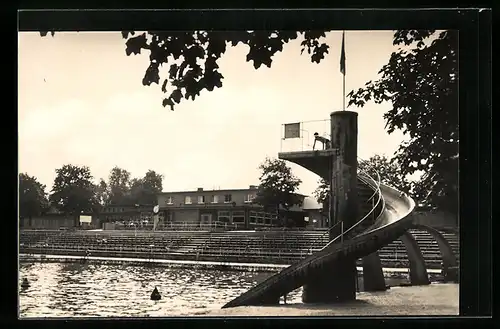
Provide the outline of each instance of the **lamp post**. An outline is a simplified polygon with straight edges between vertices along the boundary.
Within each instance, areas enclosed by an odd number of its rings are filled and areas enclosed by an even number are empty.
[[[134,225],[134,233],[136,238],[137,234],[137,225],[139,221],[140,223],[140,204],[135,204],[134,206],[136,207],[138,215],[138,221],[137,223],[133,223]]]
[[[153,231],[157,230],[156,229],[157,224],[159,219],[158,220],[159,214],[159,205],[155,205],[153,208]]]

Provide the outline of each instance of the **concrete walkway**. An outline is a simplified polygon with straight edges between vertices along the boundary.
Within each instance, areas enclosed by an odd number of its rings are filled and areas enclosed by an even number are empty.
[[[386,316],[403,315],[407,316],[454,315],[459,315],[459,284],[432,284],[426,286],[394,287],[385,292],[369,293],[358,293],[357,300],[352,303],[323,305],[289,304],[285,305],[260,307],[254,306],[246,306],[198,313],[194,315],[203,316],[277,316],[283,317],[292,316]]]

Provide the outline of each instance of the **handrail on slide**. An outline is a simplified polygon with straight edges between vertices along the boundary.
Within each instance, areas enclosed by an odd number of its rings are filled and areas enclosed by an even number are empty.
[[[299,263],[289,266],[285,268],[277,274],[269,277],[236,299],[238,299],[251,291],[255,293],[259,292],[266,288],[267,284],[278,282],[284,276],[294,271],[299,271],[309,266],[314,261],[323,259],[329,256],[329,254],[317,255],[322,252],[340,239],[341,239],[340,245],[343,245],[343,237],[356,227],[373,213],[376,208],[382,203],[382,214],[385,207],[385,201],[382,196],[380,188],[380,174],[376,170],[377,177],[377,181],[367,173],[360,170],[362,174],[359,176],[362,181],[374,189],[374,193],[371,198],[376,194],[378,195],[377,200],[370,212],[348,229],[337,236],[316,253],[308,257]],[[341,222],[339,222],[326,232],[328,233]],[[233,302],[229,302],[227,305]]]
[[[380,186],[381,180],[379,173],[375,169],[376,179],[375,179],[369,174],[365,170],[358,169],[360,175],[358,176],[361,181],[366,184],[370,185],[369,180],[376,186],[372,186],[373,192],[367,201],[372,200],[377,194],[378,198],[374,205],[368,213],[350,228],[345,232],[342,230],[339,236],[335,237],[332,241],[334,241],[341,237],[341,241],[343,242],[343,236],[347,233],[354,227],[355,227],[360,223],[373,214],[381,201],[384,209],[385,205],[385,202],[381,196]],[[331,231],[339,225],[343,225],[343,221],[339,221],[331,227],[322,235],[313,241],[314,243],[321,239],[324,239],[325,235],[329,235]],[[358,157],[359,162],[366,162],[366,161]],[[329,243],[320,249],[321,250],[325,249],[329,244]]]

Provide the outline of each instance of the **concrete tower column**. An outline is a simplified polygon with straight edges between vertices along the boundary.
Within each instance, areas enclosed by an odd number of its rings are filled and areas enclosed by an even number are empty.
[[[332,161],[331,179],[332,195],[330,199],[331,205],[331,216],[332,226],[341,221],[344,221],[344,228],[349,227],[357,221],[358,206],[357,185],[357,137],[358,133],[357,112],[347,111],[339,111],[331,113],[331,136],[332,148],[337,149],[337,154],[333,156]],[[331,231],[331,239],[338,235],[335,231]]]
[[[344,230],[348,229],[359,220],[358,215],[357,174],[357,141],[358,127],[357,120],[358,116],[357,112],[347,111],[337,111],[331,113],[331,147],[338,151],[332,156],[330,178],[331,187],[330,206],[330,215],[329,226],[331,227],[342,221]],[[356,299],[356,258],[343,258],[332,264],[326,264],[304,287],[302,299],[304,303],[327,303],[348,301]],[[330,241],[340,234],[340,224],[334,229],[330,230]]]

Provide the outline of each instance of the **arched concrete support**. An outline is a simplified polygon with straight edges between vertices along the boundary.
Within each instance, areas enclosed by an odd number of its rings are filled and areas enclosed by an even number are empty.
[[[387,289],[379,255],[378,256],[378,251],[364,257],[362,260],[363,272],[363,281],[364,291],[368,292],[377,291],[384,291]]]
[[[425,262],[419,247],[413,236],[409,232],[405,232],[400,238],[404,244],[406,249],[409,261],[410,269],[410,283],[413,285],[425,285],[430,284],[427,271]]]
[[[415,228],[428,232],[435,240],[438,244],[443,263],[442,267],[443,273],[445,280],[456,280],[457,269],[457,263],[456,256],[453,251],[449,243],[439,231],[429,226],[425,225],[417,224]]]

